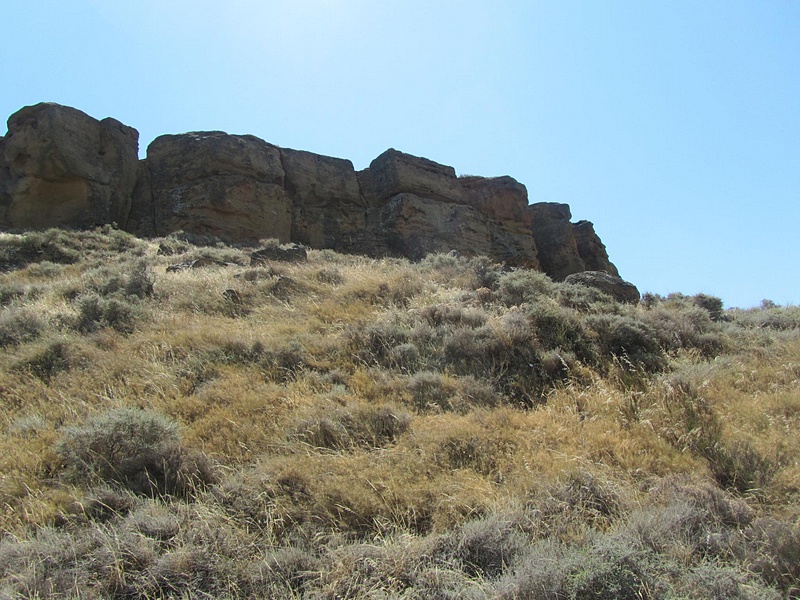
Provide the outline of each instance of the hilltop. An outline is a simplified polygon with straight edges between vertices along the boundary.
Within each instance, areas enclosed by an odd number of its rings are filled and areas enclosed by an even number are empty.
[[[0,591],[6,597],[495,598],[783,598],[797,595],[800,558],[798,483],[800,479],[800,312],[796,306],[727,311],[714,296],[644,295],[641,302],[619,302],[597,289],[482,257],[433,252],[415,263],[403,257],[369,257],[284,245],[277,239],[230,245],[188,232],[143,239],[107,225],[82,231],[56,229],[0,234]]]

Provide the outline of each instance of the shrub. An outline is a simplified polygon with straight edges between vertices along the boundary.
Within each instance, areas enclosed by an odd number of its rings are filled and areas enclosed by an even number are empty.
[[[482,288],[495,289],[502,275],[502,267],[483,255],[470,259],[470,266],[475,273],[476,281],[476,288]]]
[[[387,406],[378,406],[359,409],[353,412],[342,409],[328,415],[303,421],[296,428],[294,437],[314,448],[320,449],[343,450],[356,447],[379,448],[392,443],[409,428],[411,420],[410,415]]]
[[[587,363],[595,363],[596,355],[592,340],[582,321],[575,311],[550,303],[533,303],[527,308],[526,313],[535,331],[535,336],[539,344],[546,350],[553,350],[558,349],[572,352],[581,360]]]
[[[556,288],[558,291],[557,299],[559,304],[565,307],[574,309],[583,312],[594,312],[609,311],[613,310],[615,302],[612,297],[596,288],[576,284],[564,283],[558,283]]]
[[[156,413],[137,409],[115,409],[90,419],[86,425],[66,429],[56,447],[67,477],[74,481],[79,481],[88,476],[107,482],[116,482],[137,493],[149,495],[186,495],[214,480],[211,464],[204,455],[187,450],[180,443],[176,424]]]
[[[488,315],[484,311],[477,309],[466,309],[460,306],[448,304],[439,304],[437,305],[430,305],[421,309],[420,314],[431,325],[435,327],[450,325],[461,325],[475,328],[484,325],[488,319]]]
[[[732,443],[717,443],[705,448],[702,453],[709,462],[710,468],[715,479],[722,487],[744,493],[763,493],[763,489],[767,486],[778,470],[779,466],[776,461],[762,455],[758,452],[748,443],[744,441],[737,441]]]
[[[646,558],[641,551],[620,537],[599,536],[595,542],[588,546],[569,546],[547,541],[535,543],[519,561],[514,570],[501,580],[498,587],[503,591],[502,598],[525,598],[547,600],[553,598],[562,598],[580,600],[595,598],[608,598],[638,600],[651,597],[652,579],[647,567]]]
[[[594,330],[597,334],[598,345],[602,354],[619,360],[624,367],[633,370],[641,368],[648,372],[656,372],[662,370],[666,365],[665,357],[653,329],[646,324],[633,318],[619,315],[589,315],[586,320],[590,328]]]
[[[466,522],[455,532],[443,536],[439,543],[441,552],[447,561],[457,561],[468,574],[474,577],[495,578],[501,575],[527,548],[529,544],[528,538],[522,532],[514,521],[496,513],[480,519]]]
[[[791,598],[798,598],[800,577],[800,527],[770,518],[763,518],[755,521],[745,533],[747,540],[747,560],[752,570],[763,578],[768,584],[776,586]]]
[[[44,261],[61,264],[71,264],[77,262],[80,258],[80,242],[76,239],[78,234],[72,233],[57,229],[49,229],[45,231],[34,231],[19,235],[4,235],[0,237],[0,265],[3,265],[3,270],[10,268],[19,268],[31,263]]]
[[[12,308],[0,311],[0,347],[12,345],[17,345],[37,338],[44,327],[44,322],[36,313],[28,309],[17,309]]]
[[[421,356],[418,347],[414,344],[409,342],[400,344],[388,350],[386,354],[386,362],[387,366],[406,372],[411,372],[416,370],[421,363]]]
[[[426,371],[417,373],[410,378],[408,382],[408,387],[415,407],[424,411],[437,409],[444,410],[450,408],[450,400],[455,392],[455,387],[447,383],[440,373]]]
[[[131,333],[135,328],[135,324],[141,317],[141,311],[139,307],[120,297],[103,298],[95,294],[89,294],[76,299],[77,315],[74,327],[81,332],[91,332],[103,327],[110,327],[121,333]]]
[[[513,306],[531,302],[547,297],[555,297],[557,287],[548,276],[541,272],[523,269],[519,269],[503,274],[498,281],[498,299],[507,306]]]
[[[692,301],[694,305],[706,311],[713,321],[720,321],[724,319],[723,302],[720,298],[700,293],[692,297]]]
[[[20,370],[27,370],[46,383],[57,374],[70,368],[70,364],[68,348],[67,344],[61,341],[47,343],[43,348],[38,349],[28,358],[22,360],[16,364],[16,368]]]

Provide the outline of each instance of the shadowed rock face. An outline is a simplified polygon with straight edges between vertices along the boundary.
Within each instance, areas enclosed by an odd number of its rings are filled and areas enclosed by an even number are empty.
[[[579,255],[582,260],[587,271],[603,271],[615,276],[620,276],[614,264],[610,262],[606,249],[599,237],[595,232],[593,224],[587,220],[582,220],[572,225],[572,231],[575,238]]]
[[[292,203],[292,240],[316,248],[328,248],[343,251],[356,251],[367,223],[366,204],[359,187],[358,178],[351,161],[319,155],[308,152],[286,149],[279,149],[285,174],[285,189]]]
[[[588,269],[618,273],[590,222],[571,223],[568,205],[548,203],[528,205],[527,187],[510,177],[457,177],[454,168],[391,149],[374,159],[368,168],[356,173],[350,161],[274,146],[254,136],[207,131],[157,137],[148,147],[146,160],[137,160],[138,132],[110,118],[99,122],[78,110],[53,104],[42,104],[22,109],[9,119],[9,133],[0,140],[0,228],[86,227],[115,222],[142,236],[162,236],[178,230],[234,242],[252,243],[267,238],[374,256],[396,255],[417,259],[429,253],[455,250],[464,255],[485,255],[507,265],[541,269],[556,280]]]
[[[6,220],[12,228],[37,228],[55,226],[71,226],[84,227],[109,223],[125,224],[130,207],[131,195],[137,176],[138,150],[138,131],[110,118],[99,121],[76,109],[48,103],[22,108],[9,118],[3,151],[7,168],[5,188],[9,197]]]
[[[11,178],[9,166],[5,159],[4,153],[5,141],[5,137],[0,137],[0,228],[8,228],[11,226],[8,213],[11,202],[11,197],[9,193],[9,187],[11,182]]]
[[[568,275],[585,270],[584,262],[580,256],[570,221],[571,213],[568,205],[556,203],[537,203],[529,206],[528,210],[530,215],[530,229],[539,253],[539,257],[542,270],[554,280],[562,280]]]

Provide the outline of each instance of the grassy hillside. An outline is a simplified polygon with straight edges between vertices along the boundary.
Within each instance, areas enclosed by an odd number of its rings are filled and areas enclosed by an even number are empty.
[[[249,250],[193,243],[183,235],[144,242],[114,229],[78,233],[53,230],[0,238],[0,596],[107,598],[800,598],[800,308],[770,305],[751,310],[724,310],[717,297],[646,296],[640,305],[622,305],[589,288],[554,283],[541,273],[503,270],[486,260],[434,255],[417,264],[310,251],[308,262],[249,265]],[[194,268],[169,268],[203,258]]]

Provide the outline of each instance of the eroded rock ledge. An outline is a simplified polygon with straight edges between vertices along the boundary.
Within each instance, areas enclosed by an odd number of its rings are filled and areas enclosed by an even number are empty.
[[[138,131],[110,118],[99,121],[74,108],[44,102],[20,110],[9,118],[7,135],[0,138],[0,229],[22,229],[60,226],[84,228],[111,222],[141,236],[161,236],[178,230],[217,237],[228,242],[253,242],[267,238],[371,256],[397,255],[417,259],[429,253],[455,250],[466,255],[485,255],[509,265],[540,269],[555,279],[588,270],[618,275],[590,221],[572,222],[568,205],[543,203],[529,205],[526,186],[509,177],[458,177],[453,168],[391,149],[378,156],[367,169],[356,172],[351,161],[277,147],[251,135],[235,135],[214,131],[160,136],[149,145],[146,159],[138,160]]]

